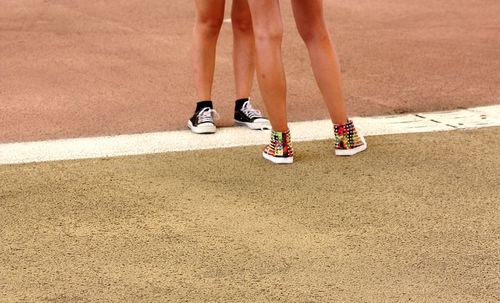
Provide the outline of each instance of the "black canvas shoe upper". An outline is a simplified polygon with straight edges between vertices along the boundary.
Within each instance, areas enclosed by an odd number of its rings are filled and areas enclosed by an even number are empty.
[[[218,114],[216,112],[213,108],[212,102],[210,101],[201,101],[203,102],[198,102],[196,111],[190,119],[191,122],[194,127],[196,127],[201,124],[206,123],[214,123],[214,116]]]
[[[250,100],[249,99],[246,101],[242,103],[241,107],[236,107],[234,115],[234,119],[241,122],[251,123],[258,119],[266,119],[261,113],[260,111],[252,107]]]

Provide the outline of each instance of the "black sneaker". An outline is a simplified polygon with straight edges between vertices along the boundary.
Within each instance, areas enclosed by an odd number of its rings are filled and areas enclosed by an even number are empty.
[[[260,111],[252,107],[250,99],[245,100],[241,106],[235,109],[234,119],[235,123],[249,127],[250,129],[259,130],[267,129],[271,129],[270,123],[268,119],[262,115]],[[238,99],[237,104],[239,100]]]
[[[214,123],[214,117],[218,115],[215,110],[211,106],[203,107],[196,111],[187,124],[193,133],[202,134],[211,134],[216,132],[216,127]]]

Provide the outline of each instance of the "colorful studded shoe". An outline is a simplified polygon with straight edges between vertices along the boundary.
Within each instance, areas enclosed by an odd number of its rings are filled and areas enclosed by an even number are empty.
[[[265,147],[262,154],[264,158],[274,163],[281,164],[289,164],[293,163],[293,149],[291,143],[290,131],[288,130],[285,132],[279,132],[272,130],[271,133],[271,140],[270,144]]]
[[[367,144],[362,135],[358,133],[351,119],[345,124],[341,125],[337,124],[334,124],[335,142],[335,154],[338,156],[351,156],[363,151],[367,149]]]

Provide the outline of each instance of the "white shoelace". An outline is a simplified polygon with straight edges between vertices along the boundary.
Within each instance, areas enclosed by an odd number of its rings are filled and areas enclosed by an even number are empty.
[[[261,112],[258,110],[253,108],[249,100],[244,103],[241,109],[241,111],[251,119],[256,118],[261,118],[262,116]]]
[[[214,119],[218,119],[219,115],[218,114],[215,110],[208,107],[204,107],[198,114],[198,123],[211,122],[213,122]]]

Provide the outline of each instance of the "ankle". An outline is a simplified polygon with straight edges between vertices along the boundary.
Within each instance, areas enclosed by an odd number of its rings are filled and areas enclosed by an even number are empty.
[[[339,120],[344,122],[337,123],[339,122],[332,121],[332,124],[335,126],[333,127],[338,126],[344,126],[349,124],[352,123],[352,119],[351,121],[349,118],[345,118],[347,119],[341,120]]]
[[[288,127],[289,126],[284,126],[286,127],[273,127],[272,130],[273,132],[284,133],[289,133],[290,131]]]
[[[251,99],[248,97],[246,98],[241,98],[236,100],[235,103],[235,111],[236,111],[242,108],[245,102],[249,101]]]
[[[277,130],[273,129],[271,131],[272,134],[275,135],[290,135],[290,130],[287,128],[286,130],[282,131]]]
[[[196,113],[204,108],[208,107],[212,109],[213,109],[213,102],[210,100],[203,100],[205,101],[201,101],[197,102],[196,109]]]

